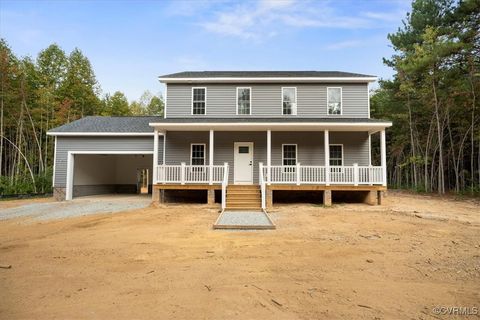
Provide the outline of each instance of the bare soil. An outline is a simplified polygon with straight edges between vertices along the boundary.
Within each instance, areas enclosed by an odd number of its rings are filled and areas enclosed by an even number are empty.
[[[211,228],[219,211],[202,205],[173,205],[149,208],[122,213],[45,221],[19,219],[0,222],[0,266],[11,265],[10,269],[0,268],[0,319],[32,318],[45,319],[55,318],[110,319],[119,318],[198,319],[452,319],[448,316],[433,314],[432,307],[439,306],[480,307],[480,207],[478,202],[390,192],[383,206],[371,206],[360,204],[341,204],[328,209],[312,205],[284,205],[276,207],[270,214],[278,228],[273,231],[216,231]]]

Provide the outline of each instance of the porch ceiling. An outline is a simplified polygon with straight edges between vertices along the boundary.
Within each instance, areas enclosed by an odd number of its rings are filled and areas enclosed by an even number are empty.
[[[159,131],[205,131],[209,130],[222,131],[262,131],[266,130],[279,131],[323,131],[327,130],[334,131],[366,131],[374,133],[391,126],[393,122],[382,120],[363,118],[260,118],[199,118],[195,119],[189,118],[167,118],[160,121],[148,124]]]

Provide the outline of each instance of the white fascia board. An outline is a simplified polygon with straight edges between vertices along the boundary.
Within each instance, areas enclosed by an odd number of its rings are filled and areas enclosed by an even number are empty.
[[[178,78],[158,77],[159,81],[163,83],[195,83],[199,82],[204,83],[222,82],[226,83],[231,82],[351,82],[361,82],[363,83],[374,82],[378,80],[377,77],[248,77],[217,77],[195,78]]]
[[[47,135],[56,136],[153,136],[154,132],[139,133],[137,132],[47,132]],[[159,133],[160,136],[164,133]]]
[[[240,129],[244,130],[265,129],[294,129],[301,128],[302,130],[309,129],[334,129],[336,128],[341,129],[370,128],[368,130],[391,127],[393,122],[377,122],[373,123],[365,122],[354,123],[340,122],[292,122],[288,123],[276,122],[241,123],[233,122],[217,123],[213,122],[211,123],[149,123],[150,126],[160,128],[163,130],[168,130],[172,129],[174,130],[187,131],[184,129],[197,130],[213,130],[234,131]]]
[[[154,154],[154,151],[127,151],[123,150],[119,151],[101,151],[97,150],[89,151],[81,150],[83,151],[77,151],[73,150],[75,151],[68,151],[68,155],[83,154],[106,155],[128,155],[132,154],[135,155],[139,155],[143,154],[145,155]]]

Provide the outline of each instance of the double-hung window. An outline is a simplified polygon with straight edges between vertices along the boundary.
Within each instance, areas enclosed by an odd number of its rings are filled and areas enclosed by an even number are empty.
[[[343,145],[338,144],[338,145],[334,144],[329,146],[330,156],[330,166],[334,166],[334,167],[330,169],[331,174],[336,175],[342,175],[343,173],[343,168],[340,166],[343,166]],[[331,178],[335,179],[335,175]]]
[[[297,113],[297,92],[296,87],[283,87],[282,90],[282,114],[285,115],[296,115]]]
[[[331,115],[341,115],[342,113],[342,88],[340,87],[330,87],[328,88],[327,89],[327,100],[328,114]]]
[[[295,172],[295,167],[297,163],[297,145],[295,144],[283,144],[282,147],[282,162],[283,166],[287,166],[288,167],[284,169],[284,172]]]
[[[193,87],[192,90],[192,115],[205,115],[206,113],[206,88],[204,87]]]
[[[245,87],[238,87],[237,90],[237,114],[240,115],[250,115],[251,113],[251,88]]]
[[[205,144],[192,144],[191,147],[191,165],[205,165]]]

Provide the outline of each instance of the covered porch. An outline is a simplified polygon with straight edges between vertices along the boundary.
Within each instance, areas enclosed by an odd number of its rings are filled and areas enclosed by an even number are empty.
[[[261,119],[235,120],[203,119],[175,122],[180,119],[165,119],[160,123],[149,124],[155,128],[154,143],[155,153],[153,176],[154,189],[160,190],[201,188],[209,190],[208,202],[213,203],[215,190],[221,190],[222,207],[225,207],[229,185],[257,185],[261,192],[261,207],[265,209],[273,204],[272,193],[276,190],[322,190],[324,195],[324,204],[329,205],[328,194],[335,190],[343,190],[376,192],[386,190],[386,143],[385,128],[392,124],[388,122],[369,119],[357,119],[364,122],[336,119],[323,120],[315,119],[299,119],[295,122],[279,119],[274,122],[260,122]],[[372,165],[371,152],[371,138],[380,138],[381,156],[379,167]],[[159,150],[158,135],[163,135],[163,150]],[[164,158],[158,159],[159,153]]]

